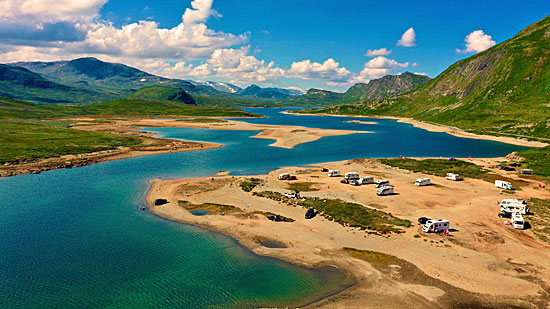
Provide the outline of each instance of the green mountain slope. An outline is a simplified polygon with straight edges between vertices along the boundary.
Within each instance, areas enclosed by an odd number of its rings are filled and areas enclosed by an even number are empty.
[[[411,117],[420,120],[455,126],[475,133],[546,138],[550,138],[550,48],[550,16],[529,26],[510,39],[487,50],[455,63],[434,79],[413,91],[391,98],[365,101],[353,104],[344,105],[316,112],[371,115],[389,115]]]
[[[378,79],[372,80],[368,83],[358,83],[353,86],[343,93],[334,92],[325,90],[311,89],[304,95],[288,99],[287,102],[292,102],[297,105],[321,106],[325,106],[341,104],[371,99],[388,97],[406,92],[416,88],[428,82],[430,78],[426,76],[406,72],[399,75],[387,75]]]
[[[188,94],[180,88],[160,86],[152,86],[148,87],[144,87],[133,94],[128,97],[131,98],[138,98],[156,100],[163,100],[174,101],[183,103],[187,104],[196,105],[196,103],[192,96]]]

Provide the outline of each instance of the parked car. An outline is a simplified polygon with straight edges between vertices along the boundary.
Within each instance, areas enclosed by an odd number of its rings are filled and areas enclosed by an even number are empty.
[[[423,224],[421,225],[425,225],[425,223],[429,220],[430,220],[429,218],[425,217],[421,217],[418,219],[418,223]]]
[[[286,180],[297,180],[297,177],[293,175],[292,175]]]
[[[515,171],[516,169],[512,167],[504,167],[503,170],[506,171]]]
[[[330,171],[326,168],[322,168],[321,172],[327,172]]]
[[[499,212],[498,217],[503,218],[511,218],[512,213],[508,212],[503,212],[505,213],[500,213]]]
[[[340,182],[344,184],[349,184],[349,180],[347,179],[342,179]]]
[[[509,165],[509,166],[516,167],[521,167],[521,164],[519,163],[512,163],[510,164]]]

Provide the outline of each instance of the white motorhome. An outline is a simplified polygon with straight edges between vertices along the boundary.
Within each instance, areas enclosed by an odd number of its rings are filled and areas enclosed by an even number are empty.
[[[503,199],[499,204],[499,205],[501,212],[514,213],[527,214],[530,210],[527,206],[527,204],[525,200],[521,199]]]
[[[513,213],[511,219],[512,226],[516,229],[524,229],[524,221],[522,215],[519,213]]]
[[[431,232],[436,233],[443,232],[447,233],[450,227],[450,223],[448,220],[444,219],[441,219],[437,220],[428,220],[425,224],[422,229],[422,231],[427,233]]]
[[[419,178],[421,179],[416,179],[415,184],[417,186],[426,186],[431,184],[431,179],[429,178]]]
[[[359,179],[360,177],[359,178],[359,173],[357,172],[349,172],[345,174],[345,179],[350,180]]]
[[[279,175],[279,180],[286,180],[290,178],[290,174],[288,173],[283,173]]]
[[[362,177],[359,179],[359,183],[362,185],[367,184],[373,184],[374,182],[374,177],[372,176],[368,176],[366,177]]]
[[[394,187],[392,186],[383,186],[378,190],[377,195],[380,196],[390,195],[394,193]]]
[[[495,180],[495,187],[507,190],[514,190],[514,189],[511,183],[506,181],[500,180]]]
[[[331,177],[337,177],[341,176],[340,171],[338,170],[329,170],[328,176]]]
[[[375,182],[375,186],[376,188],[380,188],[384,186],[388,186],[390,183],[390,181],[388,180],[379,180]]]
[[[447,173],[446,176],[446,178],[447,180],[458,181],[462,179],[460,177],[459,174],[451,173]]]

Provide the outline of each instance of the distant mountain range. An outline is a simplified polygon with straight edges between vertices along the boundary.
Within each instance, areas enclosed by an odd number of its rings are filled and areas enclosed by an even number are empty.
[[[88,57],[65,61],[45,62],[18,62],[0,66],[0,96],[40,103],[82,105],[111,101],[126,98],[136,98],[172,100],[188,104],[230,106],[326,106],[372,98],[381,98],[408,91],[426,82],[429,78],[407,72],[401,75],[389,76],[363,84],[356,84],[343,94],[324,90],[310,89],[305,95],[301,90],[270,87],[264,88],[257,85],[250,85],[244,89],[229,83],[208,81],[204,82],[165,78],[151,74],[123,64],[105,62],[95,58]]]
[[[366,98],[360,102],[333,107],[318,112],[340,114],[382,115],[411,117],[420,120],[455,126],[475,133],[499,135],[507,135],[515,137],[539,137],[550,141],[550,16],[527,27],[512,38],[463,60],[456,62],[434,79],[409,92],[389,98],[370,100]]]
[[[426,76],[406,72],[399,75],[388,75],[378,79],[372,80],[368,83],[358,83],[353,86],[343,93],[334,92],[325,90],[315,89],[311,89],[304,95],[289,99],[289,101],[298,105],[313,106],[323,106],[334,105],[359,101],[378,98],[384,98],[403,93],[416,88],[428,82],[430,78]]]

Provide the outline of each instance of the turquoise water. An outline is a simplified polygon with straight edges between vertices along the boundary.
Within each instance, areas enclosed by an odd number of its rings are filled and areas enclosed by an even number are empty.
[[[232,171],[236,174],[264,173],[284,165],[296,165],[364,157],[399,156],[470,156],[475,157],[500,156],[523,148],[494,142],[463,139],[440,133],[432,133],[388,120],[379,120],[377,125],[343,123],[347,118],[281,115],[278,109],[250,109],[254,112],[266,114],[271,118],[246,120],[251,122],[301,125],[326,128],[342,128],[373,131],[377,133],[324,138],[318,141],[300,145],[291,150],[267,146],[273,141],[248,138],[258,132],[173,128],[155,128],[160,136],[225,143],[224,147],[203,151],[157,155],[108,162],[82,167],[0,179],[0,307],[203,307],[207,306],[244,307],[302,304],[334,292],[349,283],[340,272],[330,269],[310,270],[269,258],[257,256],[228,237],[198,228],[168,221],[141,210],[149,179],[157,177],[172,178],[209,176],[220,170]]]

